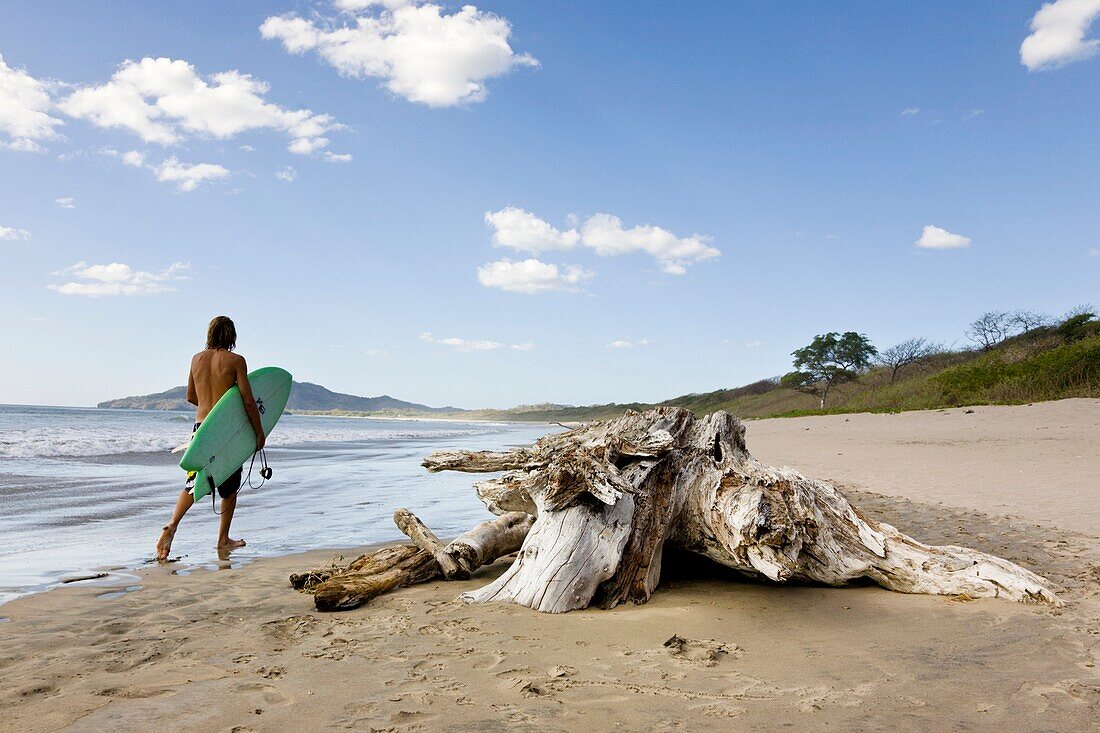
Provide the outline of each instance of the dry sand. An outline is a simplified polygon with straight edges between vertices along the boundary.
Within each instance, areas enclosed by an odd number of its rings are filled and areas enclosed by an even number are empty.
[[[749,422],[748,445],[759,458],[840,482],[856,505],[927,542],[964,544],[1010,558],[1048,577],[1069,605],[1060,610],[993,600],[965,602],[939,597],[901,595],[867,586],[853,588],[789,587],[740,582],[712,566],[673,567],[648,605],[550,616],[504,605],[466,606],[453,599],[502,570],[500,563],[472,581],[430,584],[393,593],[353,612],[322,615],[285,583],[288,573],[326,560],[331,552],[259,561],[240,569],[174,575],[169,567],[144,571],[141,590],[106,600],[96,597],[104,588],[70,586],[0,606],[0,680],[0,728],[7,730],[143,731],[496,730],[602,731],[749,730],[1096,731],[1100,704],[1100,452],[1097,447],[1100,400],[1073,400],[1023,407]]]

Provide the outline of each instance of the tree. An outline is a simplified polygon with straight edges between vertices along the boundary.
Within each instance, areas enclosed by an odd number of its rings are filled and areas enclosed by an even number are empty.
[[[795,371],[787,374],[781,380],[781,385],[820,396],[820,407],[824,409],[829,391],[834,385],[855,380],[870,364],[877,351],[866,336],[853,332],[831,333],[816,336],[811,344],[793,352]]]
[[[1077,307],[1069,312],[1065,320],[1055,328],[1055,332],[1067,342],[1073,342],[1085,338],[1088,334],[1090,324],[1094,324],[1096,315],[1093,308],[1087,305]]]
[[[964,332],[967,338],[981,346],[983,350],[989,350],[998,344],[1010,335],[1011,329],[1010,315],[1003,311],[991,311],[985,313],[969,325]]]
[[[890,383],[894,383],[898,372],[901,368],[933,354],[941,352],[944,348],[942,344],[930,342],[923,337],[906,340],[881,352],[878,359],[878,363],[891,369]]]
[[[1021,309],[1015,311],[1008,316],[1008,322],[1010,326],[1015,328],[1021,333],[1026,333],[1037,328],[1051,325],[1051,317],[1045,314]]]

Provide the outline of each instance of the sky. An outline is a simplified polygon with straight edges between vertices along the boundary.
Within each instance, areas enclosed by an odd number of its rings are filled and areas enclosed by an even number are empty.
[[[918,335],[961,347],[965,326],[984,311],[1024,308],[1054,314],[1100,299],[1100,144],[1100,0],[1042,2],[774,3],[486,2],[471,6],[402,0],[105,3],[5,1],[0,15],[0,403],[82,405],[181,385],[213,315],[232,316],[250,368],[274,364],[336,391],[471,408],[549,402],[572,404],[647,401],[736,386],[791,370],[791,352],[827,331],[859,331],[881,348]]]

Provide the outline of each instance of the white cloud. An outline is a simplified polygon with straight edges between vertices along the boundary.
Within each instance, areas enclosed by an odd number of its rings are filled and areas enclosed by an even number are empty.
[[[302,138],[295,140],[288,146],[288,150],[293,153],[303,155],[309,155],[327,146],[330,142],[328,138],[319,137],[310,139]]]
[[[29,240],[30,236],[30,232],[24,229],[2,226],[0,226],[0,240],[7,240],[11,241],[18,240]]]
[[[575,290],[579,284],[593,277],[594,273],[575,265],[565,265],[561,267],[555,264],[544,263],[536,259],[532,259],[516,262],[506,259],[489,263],[478,268],[478,280],[484,287],[494,287],[510,292],[529,294],[536,294],[554,291]]]
[[[158,181],[176,183],[179,191],[187,192],[195,190],[200,184],[228,177],[231,172],[220,165],[208,163],[190,164],[182,163],[173,156],[165,160],[158,166],[153,168]]]
[[[31,76],[23,69],[14,69],[8,66],[0,53],[0,131],[10,139],[5,143],[0,141],[0,146],[22,152],[39,152],[43,150],[38,141],[55,138],[57,134],[55,128],[63,124],[62,120],[50,115],[53,104],[50,97],[51,85]]]
[[[121,155],[121,159],[124,164],[135,167],[144,167],[145,163],[145,159],[144,154],[138,151],[127,151]]]
[[[135,270],[128,265],[120,263],[113,263],[105,265],[90,265],[80,262],[71,267],[53,274],[75,277],[77,280],[59,284],[50,284],[48,288],[65,295],[75,295],[91,297],[127,295],[148,295],[169,292],[175,290],[169,283],[175,281],[189,279],[181,273],[189,267],[179,262],[158,273],[153,273]]]
[[[268,85],[236,70],[218,73],[204,78],[187,61],[146,57],[139,61],[124,61],[106,84],[79,88],[58,104],[59,108],[68,115],[87,120],[100,127],[128,129],[145,141],[168,145],[177,144],[192,134],[227,140],[247,130],[274,129],[289,135],[291,152],[311,152],[327,143],[324,134],[341,127],[330,115],[312,113],[309,109],[291,110],[264,100]]]
[[[573,248],[581,240],[577,230],[572,228],[563,232],[555,228],[547,222],[531,213],[516,207],[507,207],[497,212],[485,212],[484,221],[495,230],[492,236],[493,245],[536,254],[551,250],[567,250]]]
[[[1100,0],[1055,0],[1055,2],[1044,4],[1032,19],[1030,25],[1032,32],[1022,43],[1020,49],[1020,62],[1032,71],[1055,68],[1096,55],[1100,47],[1100,39],[1085,39],[1085,35],[1091,25],[1100,15]]]
[[[1088,251],[1088,257],[1100,257],[1100,248],[1090,248]]]
[[[964,120],[970,120],[982,115],[985,114],[985,109],[976,108],[972,109],[965,115]]]
[[[600,256],[613,256],[636,252],[645,252],[655,258],[665,274],[684,275],[689,265],[720,256],[720,251],[709,244],[712,238],[696,234],[689,237],[679,237],[665,229],[647,224],[624,230],[621,219],[610,214],[598,213],[589,217],[577,231],[578,218],[571,213],[566,220],[573,226],[563,232],[529,211],[510,206],[495,212],[486,212],[484,220],[494,231],[492,239],[494,245],[537,254],[554,250],[571,250],[579,244],[592,249]],[[559,273],[548,269],[556,267],[531,258],[521,263],[514,263],[507,260],[486,265],[478,271],[483,285],[490,285],[486,278],[508,278],[525,274],[529,280],[538,276],[551,280]],[[584,271],[574,267],[565,273],[576,277]],[[524,289],[517,292],[542,292],[537,289]],[[491,286],[516,290],[494,282]],[[593,274],[589,272],[580,279],[589,279]],[[562,289],[557,286],[544,289]]]
[[[904,117],[910,116],[914,116],[920,113],[921,109],[918,107],[910,107],[902,110],[900,114]]]
[[[323,154],[323,158],[326,162],[335,163],[344,163],[351,162],[354,157],[350,154],[336,154],[326,150]]]
[[[947,249],[968,248],[972,242],[970,238],[959,234],[955,234],[936,226],[928,225],[923,228],[921,237],[915,243],[918,248],[927,249]]]
[[[620,339],[615,340],[606,345],[605,348],[610,349],[621,349],[632,348],[636,346],[642,347],[647,346],[651,343],[648,339],[643,338],[638,340]]]
[[[296,169],[288,165],[280,168],[275,172],[275,177],[280,180],[289,183],[295,181],[298,175]]]
[[[752,349],[763,347],[763,342],[759,340],[743,341],[745,342],[729,339],[722,339],[721,343],[725,345],[733,346],[737,348]]]
[[[640,251],[648,253],[656,259],[666,274],[684,275],[688,265],[720,256],[720,251],[708,244],[712,238],[696,234],[689,237],[678,237],[670,231],[647,224],[624,230],[620,218],[607,214],[599,213],[587,218],[581,230],[582,244],[595,250],[598,255],[611,256]]]
[[[379,78],[389,91],[410,101],[434,107],[445,107],[483,101],[487,94],[486,81],[504,74],[517,66],[537,66],[538,62],[528,54],[516,54],[508,43],[512,28],[507,20],[468,4],[448,15],[440,4],[394,1],[338,0],[338,8],[355,15],[347,21],[327,19],[308,20],[293,14],[268,17],[259,28],[263,38],[280,40],[287,51],[298,55],[313,50],[345,76]]]
[[[72,209],[76,208],[75,199],[71,197],[63,197],[55,199],[55,203],[62,208],[68,209]]]
[[[519,351],[529,351],[534,349],[534,344],[530,342],[508,345],[499,342],[484,340],[473,340],[454,337],[438,338],[429,332],[422,332],[419,338],[423,342],[447,347],[464,353],[484,351],[492,351],[504,349],[509,349]]]

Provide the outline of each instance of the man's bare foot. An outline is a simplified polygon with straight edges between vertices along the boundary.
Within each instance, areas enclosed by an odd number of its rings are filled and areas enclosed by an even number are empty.
[[[222,551],[231,550],[246,546],[246,542],[243,540],[228,539],[227,541],[220,541],[217,546],[218,551]]]
[[[163,529],[160,537],[156,545],[156,555],[155,557],[158,562],[163,562],[167,560],[170,552],[172,543],[176,529],[170,525],[166,525]]]

